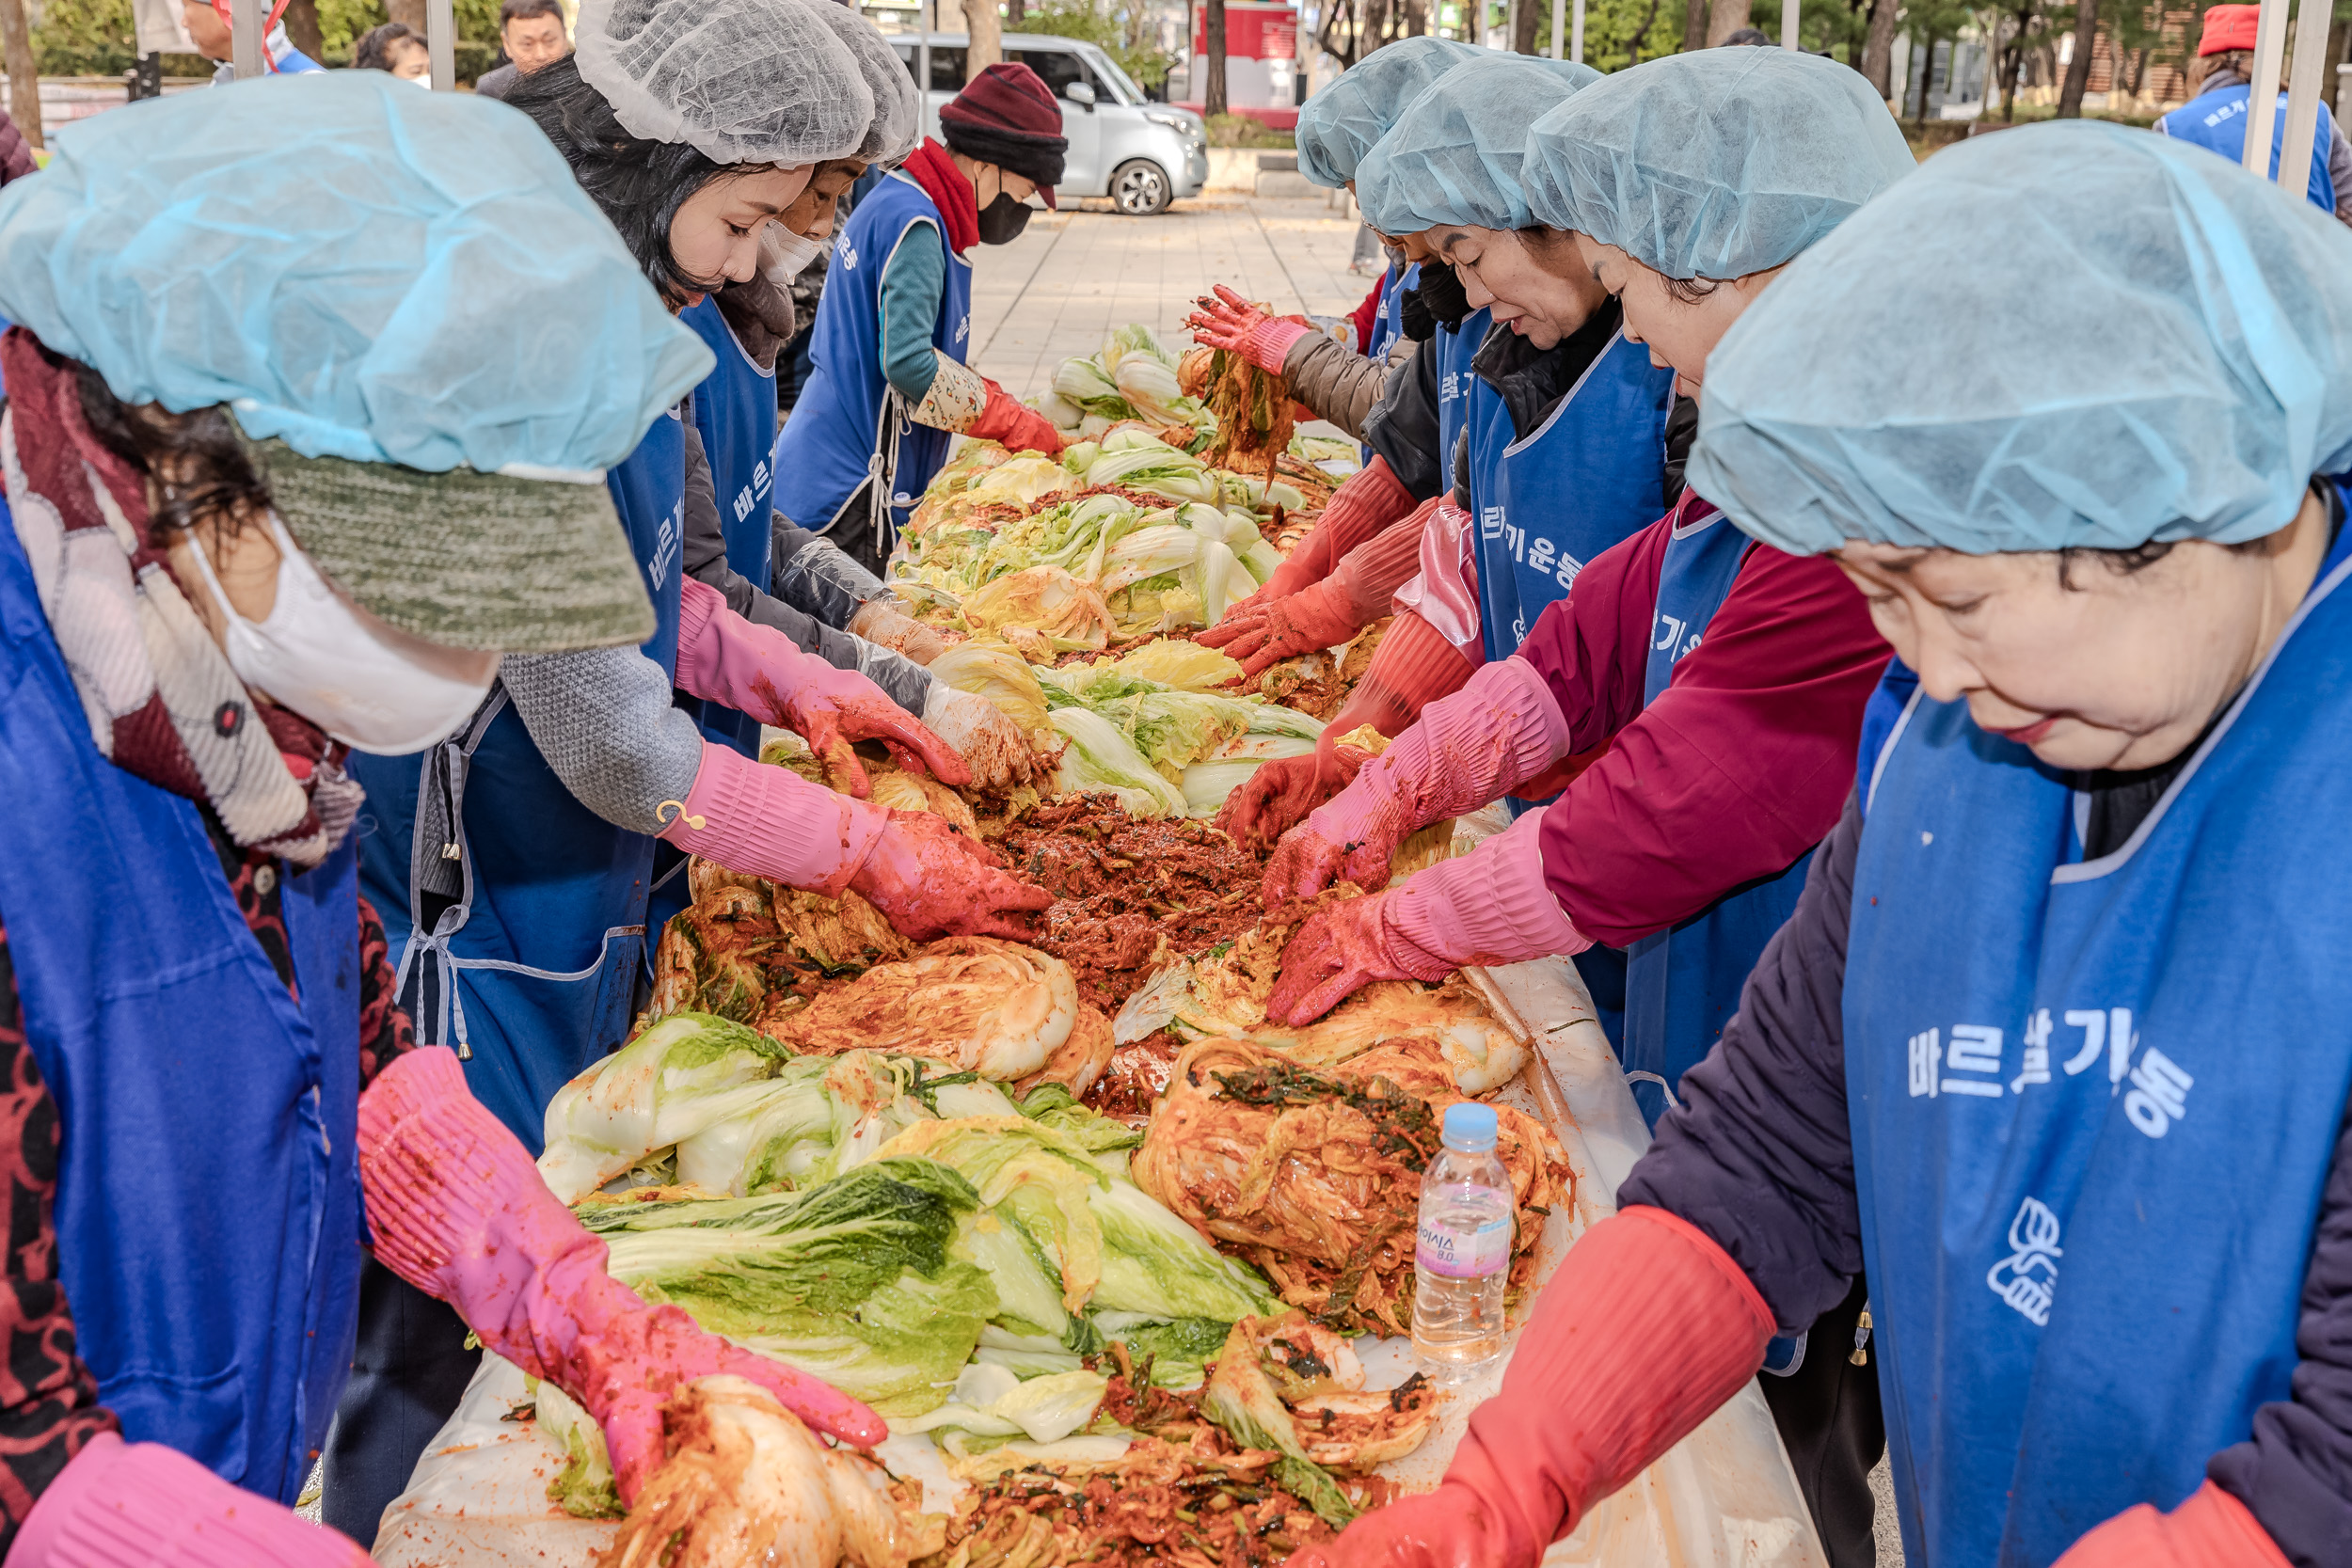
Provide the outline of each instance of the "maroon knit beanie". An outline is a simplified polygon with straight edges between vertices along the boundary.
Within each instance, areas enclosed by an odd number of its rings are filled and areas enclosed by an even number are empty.
[[[1048,207],[1056,206],[1055,187],[1063,176],[1067,145],[1059,104],[1044,83],[1025,64],[1006,62],[989,66],[939,112],[943,138],[950,150],[979,161],[997,165],[1036,183]]]

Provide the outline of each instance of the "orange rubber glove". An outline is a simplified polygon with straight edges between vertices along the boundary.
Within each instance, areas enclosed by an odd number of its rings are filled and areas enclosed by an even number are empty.
[[[1330,1544],[1293,1554],[1288,1568],[1534,1568],[1548,1546],[1569,1533],[1590,1507],[1624,1485],[1692,1431],[1756,1374],[1773,1328],[1771,1312],[1735,1262],[1706,1233],[1663,1210],[1636,1206],[1595,1226],[1576,1243],[1542,1295],[1506,1371],[1501,1394],[1477,1410],[1438,1489],[1363,1514]]]
[[[2289,1560],[2240,1499],[2208,1481],[2169,1513],[2146,1504],[2136,1506],[2091,1529],[2059,1559],[2054,1568],[2290,1568]]]
[[[1416,720],[1424,706],[1463,688],[1484,661],[1466,656],[1414,612],[1406,611],[1396,614],[1374,655],[1372,662],[1327,729],[1334,735],[1345,735],[1367,722],[1392,739]]]
[[[1272,604],[1324,579],[1351,551],[1417,510],[1410,493],[1393,475],[1384,458],[1375,456],[1370,465],[1343,483],[1333,494],[1313,529],[1295,546],[1261,589],[1231,607],[1217,626],[1195,637],[1205,645],[1220,648],[1246,630]]]
[[[1035,451],[1057,456],[1063,449],[1063,437],[1048,418],[1023,404],[993,380],[985,380],[988,398],[979,414],[962,432],[973,438],[995,440],[1013,451]]]

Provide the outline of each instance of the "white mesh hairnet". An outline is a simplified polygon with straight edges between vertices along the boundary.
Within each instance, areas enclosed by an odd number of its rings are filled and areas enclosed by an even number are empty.
[[[854,153],[877,119],[873,96],[855,56],[818,8],[832,0],[580,0],[576,35],[577,59],[581,77],[609,102],[623,126],[639,138],[689,145],[720,165],[769,164],[794,166]]]
[[[2060,121],[1982,138],[1940,153],[1798,260],[1745,311],[1709,358],[1690,483],[1755,536],[1791,552],[1824,552],[1851,538],[1978,553],[2133,546],[2191,537],[2229,543],[2267,535],[2292,519],[2311,476],[2352,468],[2352,238],[2335,219],[2198,147],[2097,121]]]
[[[1516,230],[1534,224],[1520,177],[1529,126],[1568,95],[1602,78],[1589,66],[1514,55],[1489,55],[1454,68],[1414,99],[1356,168],[1357,196],[1366,222],[1381,233],[1402,236],[1440,223]]]
[[[343,71],[277,76],[77,121],[60,131],[51,166],[0,189],[0,313],[28,327],[50,349],[92,366],[119,399],[183,411],[230,403],[247,436],[282,438],[301,455],[399,463],[421,470],[602,469],[624,460],[660,413],[710,372],[711,352],[669,314],[612,227],[531,119],[472,94],[424,93],[381,71]]]
[[[1529,134],[1524,176],[1534,220],[1545,227],[1588,233],[1669,277],[1729,279],[1778,265],[1818,240],[1860,205],[1916,165],[1885,106],[1857,71],[1826,59],[1779,48],[1724,48],[1667,56],[1613,74],[1543,116]]]
[[[830,25],[856,60],[861,76],[872,95],[876,114],[858,148],[834,155],[877,164],[896,164],[912,151],[920,135],[919,101],[911,71],[876,27],[850,6],[819,0],[812,9]]]
[[[1295,133],[1299,172],[1319,185],[1337,189],[1356,178],[1358,165],[1409,103],[1453,67],[1490,53],[1469,44],[1425,36],[1404,39],[1377,49],[1310,98],[1300,110]]]

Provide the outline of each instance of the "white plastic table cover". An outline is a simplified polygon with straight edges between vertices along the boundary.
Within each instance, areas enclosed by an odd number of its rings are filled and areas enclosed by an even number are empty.
[[[1578,1529],[1546,1554],[1546,1568],[1822,1568],[1826,1561],[1761,1392],[1753,1382],[1689,1437],[1587,1516]],[[562,1452],[529,1421],[506,1418],[524,1401],[522,1373],[487,1354],[459,1409],[428,1447],[407,1488],[387,1510],[373,1554],[384,1568],[588,1568],[615,1527],[568,1518],[546,1499],[546,1486],[562,1465]],[[1478,973],[1491,1001],[1535,1046],[1534,1061],[1500,1097],[1543,1116],[1559,1132],[1576,1178],[1575,1203],[1550,1216],[1543,1242],[1537,1281],[1546,1278],[1576,1234],[1614,1211],[1613,1194],[1650,1137],[1572,964],[1547,958]],[[1465,1430],[1470,1411],[1501,1385],[1501,1364],[1452,1390],[1439,1424],[1421,1449],[1380,1471],[1417,1489],[1435,1485]],[[926,1437],[894,1439],[880,1454],[895,1472],[922,1477],[930,1508],[945,1508],[948,1481]],[[1393,1386],[1414,1370],[1408,1340],[1359,1341],[1373,1387]]]

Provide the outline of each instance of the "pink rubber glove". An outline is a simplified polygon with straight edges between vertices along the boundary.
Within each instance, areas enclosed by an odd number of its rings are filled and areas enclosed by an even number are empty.
[[[2289,1560],[2241,1500],[2208,1480],[2170,1513],[2161,1513],[2146,1503],[2132,1508],[2093,1528],[2058,1559],[2055,1568],[2289,1568]]]
[[[556,1383],[597,1420],[605,1434],[621,1499],[628,1503],[664,1457],[661,1409],[681,1386],[716,1373],[740,1375],[763,1386],[811,1429],[863,1448],[886,1437],[884,1422],[865,1405],[803,1372],[729,1344],[702,1329],[678,1307],[650,1307],[606,1271],[607,1250],[548,1189],[531,1158],[511,1132],[471,1096],[454,1053],[437,1046],[407,1053],[380,1073],[359,1101],[358,1155],[365,1207],[378,1259],[403,1278],[454,1307],[485,1345],[532,1375]]]
[[[128,1443],[111,1432],[93,1436],[40,1494],[6,1560],[10,1568],[370,1568],[372,1559],[346,1537],[303,1520],[283,1506],[225,1482],[196,1462],[158,1443]]]
[[[868,899],[900,933],[922,942],[946,934],[1000,936],[1025,942],[1037,933],[1012,916],[1048,907],[1051,895],[1005,873],[1001,859],[931,813],[889,810],[815,784],[786,768],[755,762],[726,746],[707,742],[694,785],[683,802],[663,802],[671,815],[658,835],[676,847],[726,867],[834,897],[850,888]]]
[[[782,632],[749,622],[727,608],[721,592],[691,578],[682,581],[675,685],[693,695],[709,698],[801,736],[821,760],[834,787],[864,800],[871,786],[850,743],[868,738],[882,740],[902,768],[926,771],[953,786],[970,783],[969,768],[952,748],[911,717],[869,679],[799,650]]]
[[[1312,813],[1279,844],[1265,871],[1263,896],[1267,907],[1312,896],[1336,880],[1350,880],[1368,889],[1386,886],[1389,863],[1405,838],[1423,826],[1477,809],[1540,773],[1567,752],[1569,733],[1559,705],[1531,663],[1515,656],[1479,669],[1461,690],[1433,704],[1381,755],[1364,766],[1345,790]]]
[[[1388,614],[1393,594],[1418,567],[1419,538],[1408,518],[1353,549],[1325,579],[1290,597],[1273,602],[1248,630],[1227,643],[1229,656],[1245,660],[1244,680],[1254,680],[1277,661],[1342,645],[1373,621]]]
[[[1270,605],[1322,580],[1349,552],[1417,511],[1409,491],[1396,479],[1383,457],[1375,455],[1370,464],[1338,486],[1311,531],[1298,542],[1264,584],[1252,594],[1233,605],[1217,626],[1195,636],[1202,644],[1219,648],[1248,628]]]
[[[1277,842],[1284,832],[1350,784],[1373,753],[1359,748],[1336,744],[1328,730],[1314,752],[1303,756],[1268,760],[1228,794],[1215,825],[1237,845],[1251,848]]]
[[[1730,1257],[1701,1230],[1665,1211],[1637,1205],[1598,1223],[1578,1240],[1543,1292],[1504,1374],[1501,1393],[1478,1408],[1438,1489],[1363,1514],[1330,1544],[1293,1554],[1288,1568],[1534,1568],[1548,1546],[1569,1534],[1590,1508],[1632,1480],[1740,1389],[1760,1367],[1773,1323],[1764,1302]]]
[[[1185,320],[1199,344],[1238,354],[1247,361],[1270,374],[1280,374],[1291,346],[1313,330],[1310,325],[1270,317],[1222,284],[1215,286],[1215,295],[1196,298],[1197,312]]]
[[[1553,954],[1571,955],[1594,945],[1568,919],[1545,879],[1539,840],[1541,813],[1531,813],[1470,853],[1422,870],[1398,887],[1330,906],[1312,914],[1284,948],[1279,974],[1265,1005],[1268,1021],[1294,1028],[1312,1022],[1365,984],[1377,979],[1437,980],[1466,964],[1503,964]]]

